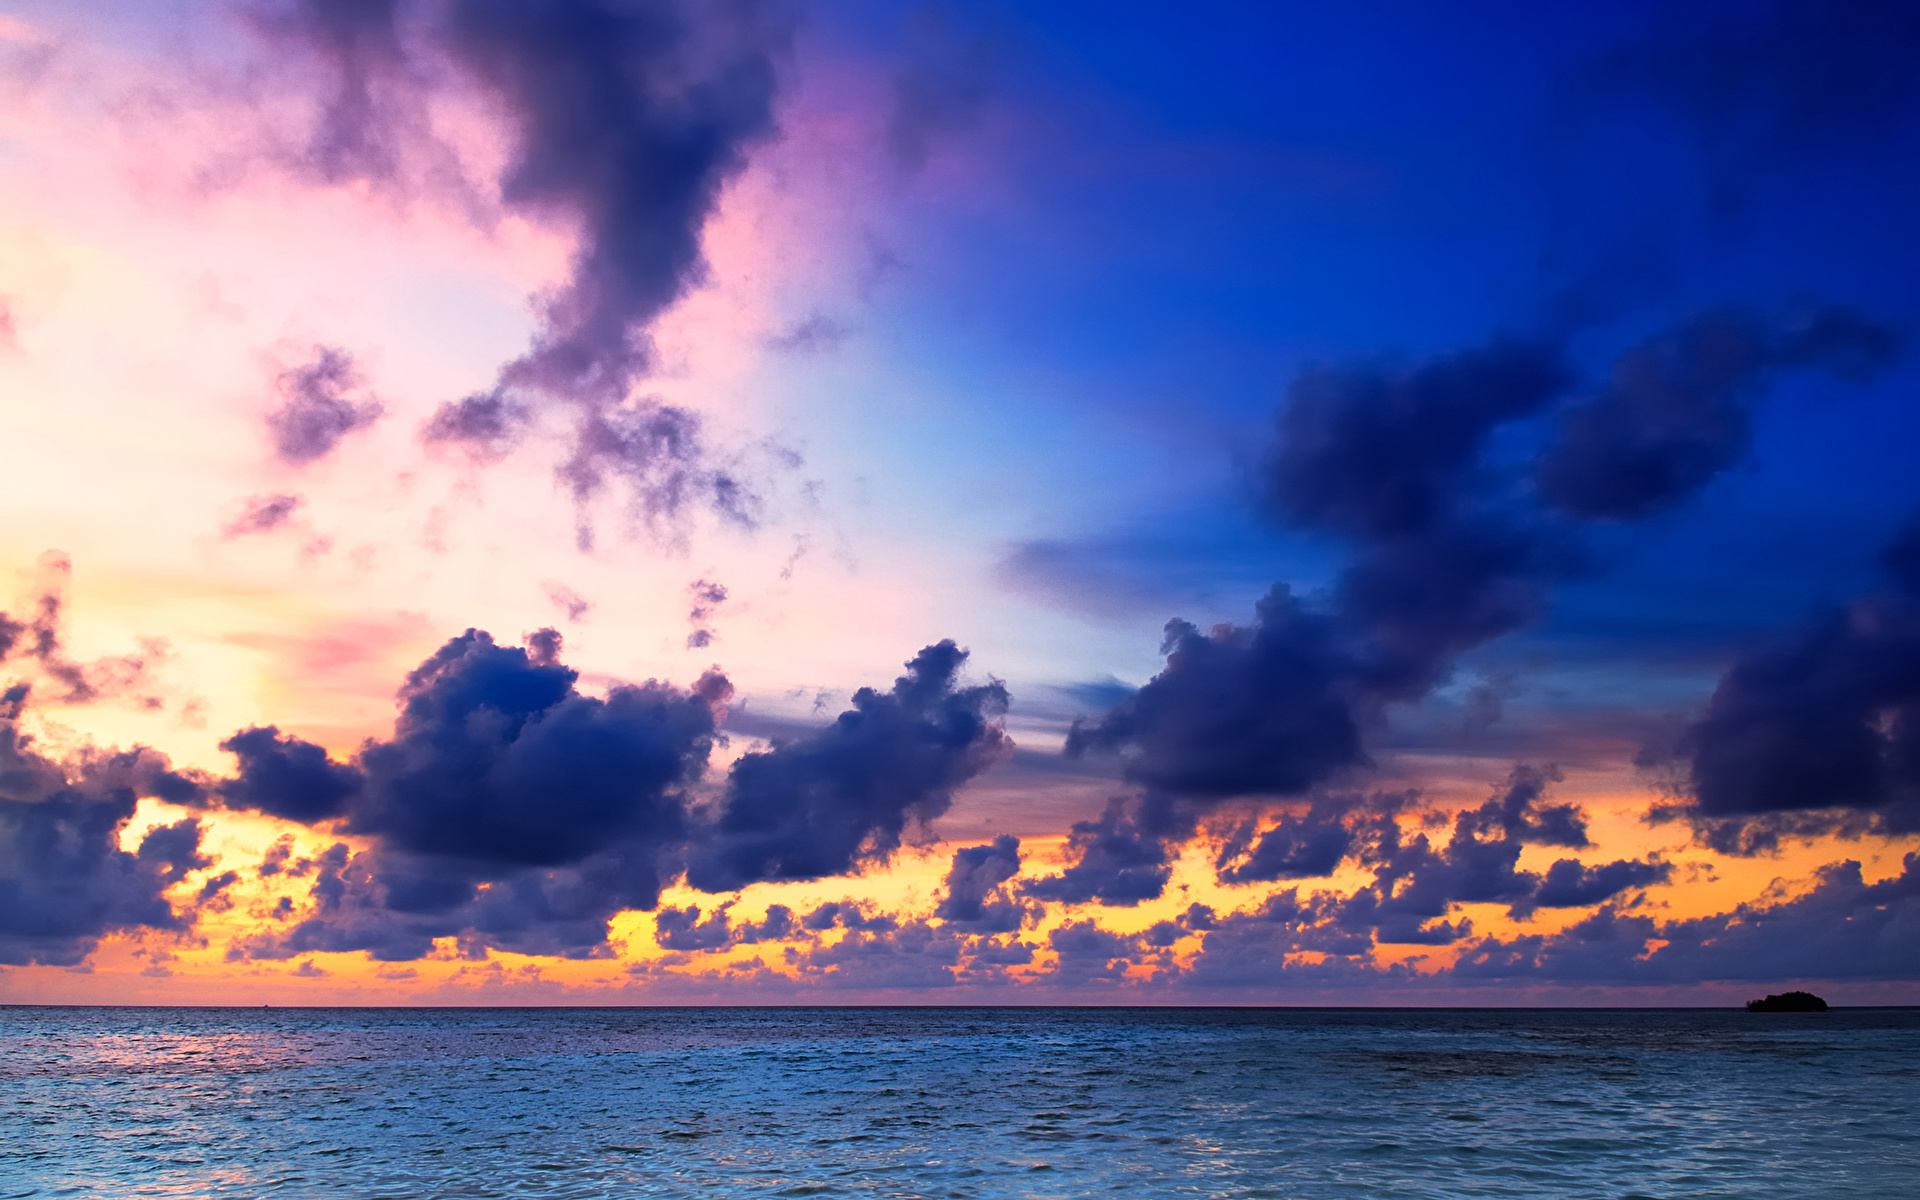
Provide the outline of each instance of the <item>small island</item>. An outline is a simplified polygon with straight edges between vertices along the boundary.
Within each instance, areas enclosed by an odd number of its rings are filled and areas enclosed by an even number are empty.
[[[1748,1012],[1826,1012],[1830,1006],[1821,998],[1805,991],[1793,991],[1748,1001],[1745,1006]]]

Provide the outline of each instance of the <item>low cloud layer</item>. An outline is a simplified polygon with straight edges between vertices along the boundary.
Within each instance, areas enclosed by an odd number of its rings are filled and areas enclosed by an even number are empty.
[[[958,686],[965,653],[947,641],[924,649],[888,693],[863,688],[836,722],[813,734],[740,757],[710,801],[705,772],[732,685],[715,671],[688,690],[657,682],[614,686],[603,699],[576,691],[577,673],[560,662],[560,637],[549,629],[512,648],[470,629],[408,675],[392,738],[367,742],[351,763],[332,762],[320,748],[266,726],[242,731],[223,743],[240,769],[215,787],[223,803],[370,839],[372,848],[348,856],[344,846],[315,873],[316,913],[285,933],[263,935],[240,949],[250,957],[282,957],[320,950],[364,950],[387,960],[420,957],[441,937],[533,953],[605,954],[608,919],[618,911],[656,908],[661,889],[681,874],[703,891],[732,891],[758,880],[819,879],[886,863],[910,822],[931,820],[945,810],[953,790],[1011,748],[997,720],[1007,701],[1001,685]]]

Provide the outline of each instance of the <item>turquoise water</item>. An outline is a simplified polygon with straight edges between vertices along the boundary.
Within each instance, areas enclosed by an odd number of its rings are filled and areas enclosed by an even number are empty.
[[[976,1009],[181,1009],[0,1007],[0,1196],[426,1197],[868,1196],[877,1197],[1912,1197],[1920,1194],[1920,1010],[1856,1010],[1806,1015],[1687,1010],[1529,1011]]]

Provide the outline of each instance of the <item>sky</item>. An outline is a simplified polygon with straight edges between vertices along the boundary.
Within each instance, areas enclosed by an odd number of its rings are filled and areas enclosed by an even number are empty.
[[[1920,13],[1882,2],[1507,4],[784,3],[779,0],[0,0],[0,1002],[225,1004],[1134,1003],[1711,1006],[1801,987],[1843,1004],[1920,1003],[1920,499],[1914,322],[1919,313]]]

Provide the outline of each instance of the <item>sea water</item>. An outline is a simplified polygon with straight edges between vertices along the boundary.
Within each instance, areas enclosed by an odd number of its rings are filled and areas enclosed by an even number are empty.
[[[946,1009],[205,1009],[0,1007],[0,1196],[429,1197],[869,1196],[874,1197],[1920,1197],[1920,1010],[1839,1010],[1819,1015],[1687,1010]]]

